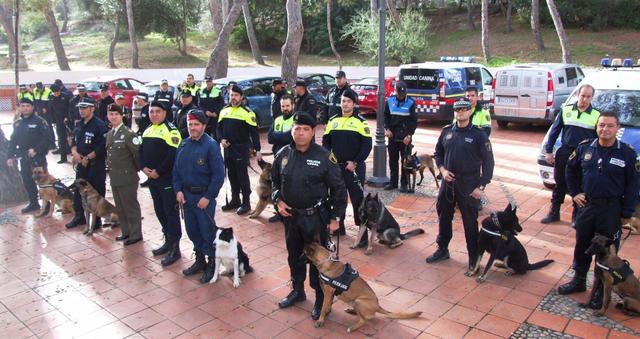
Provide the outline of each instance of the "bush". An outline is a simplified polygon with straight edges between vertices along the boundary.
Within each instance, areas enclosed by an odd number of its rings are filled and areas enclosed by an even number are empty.
[[[418,12],[410,11],[401,14],[401,23],[397,26],[393,23],[390,17],[386,18],[386,58],[401,63],[417,62],[426,59],[429,54],[429,45],[428,40],[431,34],[429,30],[429,20],[427,19]],[[363,11],[354,17],[349,25],[343,29],[343,38],[348,38],[353,40],[356,48],[364,55],[370,55],[372,59],[377,59],[378,53],[379,20],[378,16],[373,16],[367,11]]]
[[[22,36],[21,39],[22,41],[27,43],[43,35],[48,33],[48,29],[46,21],[42,12],[38,11],[26,11],[23,13],[21,13],[20,20],[20,32]]]

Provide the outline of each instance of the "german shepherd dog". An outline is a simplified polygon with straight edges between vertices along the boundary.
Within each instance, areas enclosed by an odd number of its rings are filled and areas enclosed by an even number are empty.
[[[524,274],[529,270],[535,270],[546,266],[555,261],[550,259],[541,261],[534,263],[529,263],[526,250],[516,237],[517,233],[523,231],[515,211],[518,209],[510,204],[503,211],[497,212],[488,217],[483,220],[478,240],[478,257],[476,262],[465,275],[470,276],[474,275],[479,269],[484,251],[488,252],[490,256],[482,274],[476,279],[480,283],[486,281],[487,274],[496,259],[501,260],[504,265],[497,265],[508,270],[504,273],[509,276],[515,274]]]
[[[85,218],[87,222],[87,226],[83,234],[91,236],[97,227],[97,218],[105,218],[105,224],[118,225],[118,216],[116,212],[115,206],[108,201],[95,190],[89,182],[83,179],[76,179],[74,184],[76,188],[81,196],[83,209],[85,214]]]
[[[237,289],[240,285],[240,278],[244,276],[247,273],[253,272],[253,268],[249,265],[249,257],[243,250],[242,246],[233,233],[233,229],[229,227],[230,228],[218,228],[214,242],[215,256],[214,276],[210,281],[210,285],[216,282],[220,273],[221,265],[225,267],[225,272],[222,273],[223,275],[231,273],[229,269],[233,269],[233,286]]]
[[[381,306],[375,293],[363,278],[358,275],[351,282],[347,289],[337,294],[338,299],[349,305],[345,312],[356,315],[358,319],[356,323],[347,328],[348,333],[355,331],[364,325],[366,321],[372,319],[376,313],[380,313],[388,318],[395,319],[405,319],[416,318],[420,316],[423,312],[391,312],[385,309]],[[344,273],[347,266],[339,261],[333,260],[329,251],[324,247],[317,243],[313,243],[305,246],[303,252],[310,262],[316,266],[320,274],[326,277],[336,278]],[[319,319],[316,321],[315,326],[319,327],[323,326],[326,317],[330,311],[336,291],[331,285],[325,283],[324,279],[320,279],[324,297]]]
[[[50,217],[53,213],[56,205],[58,206],[63,214],[74,212],[73,205],[73,195],[71,190],[49,173],[45,167],[37,166],[32,168],[32,177],[38,186],[39,197],[43,200],[41,211],[34,217],[41,217],[47,215],[47,207],[49,210],[48,214]]]
[[[597,269],[594,275],[594,281],[590,301],[594,298],[599,284],[603,283],[602,304],[600,309],[594,310],[594,315],[601,316],[605,314],[611,299],[611,292],[613,291],[621,297],[622,301],[616,305],[624,314],[632,316],[636,316],[640,314],[640,281],[634,275],[627,261],[617,256],[616,252],[616,248],[613,240],[601,235],[597,235],[592,239],[590,247],[584,253],[596,256],[596,265]],[[583,307],[588,307],[589,303],[579,304]]]
[[[380,243],[386,245],[390,248],[394,248],[402,245],[403,240],[419,234],[423,234],[424,230],[419,228],[408,232],[404,234],[400,233],[400,227],[398,223],[381,201],[377,193],[374,197],[369,192],[358,208],[358,211],[362,225],[359,226],[359,231],[353,244],[350,248],[355,249],[364,235],[365,229],[370,229],[370,237],[365,254],[369,255],[373,253],[373,242],[374,236],[376,234]]]
[[[403,161],[402,170],[406,173],[411,176],[410,186],[407,192],[411,193],[415,192],[416,180],[416,172],[419,172],[421,178],[417,184],[417,185],[421,185],[424,178],[424,172],[425,168],[428,168],[434,178],[437,188],[439,188],[439,184],[438,180],[442,178],[440,174],[436,175],[435,170],[435,166],[433,156],[428,154],[425,154],[418,157],[416,151],[412,154],[408,154]]]
[[[263,160],[259,160],[258,164],[262,170],[260,175],[258,184],[255,189],[256,192],[259,198],[259,201],[256,206],[254,210],[249,213],[249,218],[255,218],[259,216],[266,207],[268,205],[272,203],[271,195],[272,191],[271,182],[271,176],[272,164],[267,162]]]

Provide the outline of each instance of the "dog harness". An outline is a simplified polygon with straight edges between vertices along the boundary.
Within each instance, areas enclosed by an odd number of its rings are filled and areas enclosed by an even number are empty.
[[[54,188],[56,191],[58,195],[72,194],[71,190],[66,185],[61,182],[61,180],[56,180],[54,183],[45,185],[38,185],[39,188]]]
[[[508,239],[507,235],[497,232],[489,230],[483,227],[481,227],[481,231],[483,231],[493,236],[500,237],[504,240]],[[500,224],[499,219],[497,215],[497,213],[492,212],[491,215],[492,221],[494,225],[500,228]]]
[[[359,273],[354,269],[353,269],[349,263],[347,263],[342,274],[337,277],[332,278],[320,273],[320,279],[326,284],[330,286],[335,289],[335,295],[339,295],[349,289],[353,281],[359,277]]]
[[[633,275],[634,271],[632,270],[628,261],[623,259],[623,265],[616,269],[610,267],[605,265],[598,261],[596,261],[596,265],[600,268],[610,273],[614,279],[613,285],[615,285],[625,280],[629,275]]]

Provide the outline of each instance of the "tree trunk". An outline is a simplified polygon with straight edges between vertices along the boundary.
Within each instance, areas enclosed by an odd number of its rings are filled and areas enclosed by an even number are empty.
[[[131,67],[135,69],[139,69],[139,62],[137,40],[135,29],[133,9],[133,0],[126,0],[126,12],[127,16],[128,30],[132,51],[132,60]]]
[[[4,133],[0,128],[0,158],[3,161],[0,161],[0,204],[12,204],[27,201],[28,197],[21,180],[17,167],[10,168],[6,165],[6,161],[9,150],[9,140],[5,137]],[[4,209],[4,207],[0,208],[0,209]]]
[[[511,0],[507,0],[506,18],[506,22],[507,26],[506,29],[507,33],[511,33],[513,29],[512,26],[512,2]]]
[[[225,18],[222,30],[221,30],[219,36],[218,34],[216,45],[210,55],[205,72],[205,75],[213,76],[213,79],[227,77],[228,64],[229,36],[240,14],[243,3],[247,0],[235,0],[228,14]]]
[[[111,41],[109,49],[109,53],[108,57],[109,65],[110,68],[117,68],[115,61],[114,52],[115,54],[115,48],[118,41],[120,29],[121,19],[121,11],[119,11],[114,14],[116,15],[114,29],[114,35]]]
[[[252,20],[252,18],[247,1],[245,0],[242,5],[243,16],[244,18],[246,30],[252,53],[254,60],[260,65],[265,65],[264,59],[262,57],[261,53],[256,36]]]
[[[481,41],[484,58],[486,62],[489,62],[491,58],[491,55],[489,47],[489,20],[488,16],[489,16],[488,10],[489,4],[489,0],[482,0],[481,11],[481,19],[482,37]]]
[[[333,0],[327,0],[327,27],[329,40],[331,48],[335,56],[338,63],[339,69],[342,70],[342,59],[335,46],[335,43],[332,34],[332,22],[331,24],[332,11],[333,3],[332,5]]]
[[[386,0],[387,6],[391,15],[392,20],[396,26],[399,26],[400,22],[400,17],[397,11],[395,4],[395,0]]]
[[[49,36],[53,44],[57,59],[60,70],[70,70],[70,68],[60,36],[56,20],[51,5],[51,3],[47,0],[46,5],[43,9],[49,32]]]
[[[562,23],[560,15],[558,11],[554,0],[547,0],[547,4],[555,26],[559,39],[561,46],[563,63],[571,63],[571,53],[568,44],[567,36]]]
[[[302,43],[304,33],[304,29],[300,4],[300,0],[287,0],[286,4],[287,18],[287,35],[286,40],[281,50],[282,54],[281,59],[281,67],[282,77],[289,85],[294,84],[297,78],[298,61],[301,43]]]
[[[531,11],[531,27],[534,37],[537,49],[541,51],[545,49],[542,35],[540,27],[540,21],[539,17],[540,7],[539,0],[532,0]]]
[[[68,32],[69,11],[68,1],[69,0],[63,0],[62,3],[62,14],[63,24],[61,29],[61,33],[65,33]]]
[[[472,10],[473,8],[471,0],[466,0],[467,13],[468,25],[469,29],[472,30],[476,30],[476,28],[473,19],[473,15]]]
[[[226,19],[229,14],[231,9],[230,2],[230,1],[234,1],[232,0],[222,0],[222,17]],[[224,24],[224,21],[223,22]]]
[[[16,49],[16,45],[14,29],[12,19],[11,8],[5,8],[1,2],[0,4],[0,23],[4,30],[7,37],[8,44],[9,50],[9,57],[10,63],[14,63]]]
[[[378,0],[370,0],[370,9],[372,16],[377,16],[378,14]]]
[[[223,16],[221,10],[221,6],[219,0],[209,0],[209,9],[211,14],[213,29],[216,34],[216,38],[222,29],[223,23]]]

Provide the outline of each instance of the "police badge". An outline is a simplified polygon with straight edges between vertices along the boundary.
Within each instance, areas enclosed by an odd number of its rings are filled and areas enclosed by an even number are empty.
[[[283,168],[287,166],[286,165],[288,164],[288,158],[286,157],[285,156],[282,160],[281,165]]]
[[[205,162],[204,158],[198,158],[197,160],[197,164],[201,166],[205,164]]]
[[[590,161],[592,158],[592,153],[588,152],[586,154],[585,152],[584,159],[586,161]]]
[[[448,140],[452,139],[453,135],[451,132],[446,135],[446,140]]]

